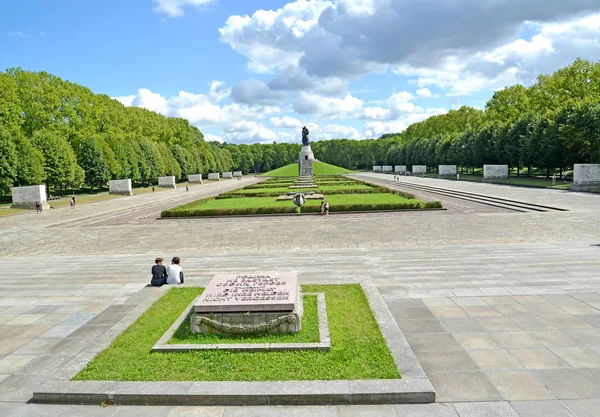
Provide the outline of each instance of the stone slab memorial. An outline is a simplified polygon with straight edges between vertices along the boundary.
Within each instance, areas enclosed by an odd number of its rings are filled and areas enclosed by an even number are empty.
[[[395,172],[398,173],[405,173],[407,170],[407,166],[401,166],[397,165],[396,167],[395,165]]]
[[[164,177],[159,177],[159,187],[164,188],[168,188],[175,189],[176,187],[176,181],[174,176],[166,176]]]
[[[188,175],[188,182],[192,183],[196,183],[203,184],[202,174],[191,174],[193,175]]]
[[[373,166],[373,172],[382,172],[382,166]]]
[[[202,295],[195,300],[192,314],[190,320],[190,331],[194,333],[219,334],[295,333],[301,331],[301,320],[303,312],[303,300],[296,273],[292,272],[274,272],[270,273],[244,274],[216,274],[206,288]]]
[[[232,179],[233,177],[233,172],[224,172],[222,176],[225,179]]]
[[[484,182],[489,181],[508,179],[508,165],[484,165],[484,175],[483,180]]]
[[[455,165],[440,165],[439,168],[439,177],[455,177],[457,174],[457,166]]]
[[[237,178],[241,178],[243,175],[241,171],[234,171],[233,173],[233,177]]]
[[[218,173],[209,173],[208,176],[208,180],[213,180],[220,181],[220,174]]]
[[[48,202],[47,204],[46,189],[44,185],[34,185],[34,186],[12,187],[12,203],[11,208],[28,209],[36,209],[36,202],[40,202],[42,206],[42,210],[50,209]]]
[[[132,183],[131,179],[122,179],[118,180],[109,180],[109,194],[120,195],[125,195],[132,196],[133,194]]]
[[[577,191],[586,191],[598,189],[600,188],[600,164],[574,164],[574,176],[573,178],[574,182],[570,190]]]
[[[422,174],[422,175],[426,174],[427,170],[427,166],[423,165],[413,165],[412,168],[412,173],[415,175]]]
[[[384,173],[389,173],[393,172],[393,166],[384,166],[383,165],[382,170]]]

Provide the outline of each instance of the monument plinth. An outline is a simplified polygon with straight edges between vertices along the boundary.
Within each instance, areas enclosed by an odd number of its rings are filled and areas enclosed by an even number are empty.
[[[191,317],[190,327],[191,333],[224,334],[292,333],[300,332],[303,309],[302,294],[297,282],[297,274],[290,272],[277,272],[273,273],[240,275],[230,274],[219,274],[215,275],[203,293],[194,303],[194,311]]]

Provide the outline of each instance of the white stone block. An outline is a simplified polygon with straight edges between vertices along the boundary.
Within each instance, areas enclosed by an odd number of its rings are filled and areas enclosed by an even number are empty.
[[[381,172],[382,170],[382,166],[373,166],[373,172]]]
[[[382,170],[384,173],[389,173],[393,172],[393,166],[384,166],[383,165]]]
[[[600,187],[600,164],[574,164],[574,185],[572,186],[572,190],[577,191],[585,191],[589,189],[594,189]]]
[[[122,179],[118,180],[109,180],[109,194],[124,195],[129,195],[129,196],[133,195],[132,183],[131,179]]]
[[[455,165],[440,165],[439,168],[439,176],[456,176],[457,172],[457,166]]]
[[[397,165],[396,167],[395,165],[395,172],[398,173],[405,173],[407,170],[407,166],[401,166]]]
[[[483,180],[506,179],[508,178],[508,165],[484,165],[484,176]]]
[[[302,146],[299,156],[299,160],[302,161],[315,161],[314,153],[313,152],[309,144],[306,146]]]
[[[243,175],[241,171],[237,171],[233,172],[233,177],[242,177]]]
[[[224,172],[222,177],[225,179],[229,179],[233,178],[233,173],[231,172]]]
[[[423,165],[413,165],[412,168],[412,173],[415,174],[426,174],[427,170],[427,166]]]
[[[202,174],[191,174],[193,175],[188,175],[188,182],[193,183],[198,183],[202,184],[203,182],[202,178]]]
[[[208,180],[213,180],[220,181],[220,174],[218,173],[209,173],[208,176]]]
[[[176,181],[174,176],[166,176],[164,177],[159,177],[159,187],[164,188],[170,188],[175,189],[176,187]]]
[[[35,204],[38,200],[42,205],[42,209],[48,209],[50,208],[47,202],[46,189],[44,185],[34,185],[34,186],[12,187],[12,208],[31,209],[36,209]]]

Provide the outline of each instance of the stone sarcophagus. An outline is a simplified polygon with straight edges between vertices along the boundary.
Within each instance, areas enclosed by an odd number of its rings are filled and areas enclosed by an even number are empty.
[[[301,322],[303,311],[303,304],[302,293],[298,285],[296,274],[291,272],[268,273],[243,275],[227,274],[217,274],[211,281],[201,296],[196,299],[191,317],[190,327],[191,333],[220,334],[234,334],[295,333],[301,331]]]

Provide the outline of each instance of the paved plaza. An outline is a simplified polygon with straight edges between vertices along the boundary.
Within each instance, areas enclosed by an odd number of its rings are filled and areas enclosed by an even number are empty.
[[[259,181],[250,175],[240,182],[231,180],[172,190],[66,208],[0,218],[0,264],[5,277],[0,283],[0,416],[267,416],[524,416],[600,416],[600,195],[409,177],[392,186],[403,190],[402,181],[561,208],[567,211],[517,213],[463,201],[441,198],[448,210],[425,212],[250,217],[169,219],[157,220],[161,210]],[[187,285],[204,285],[217,273],[295,270],[301,284],[373,281],[437,392],[436,405],[292,407],[194,407],[56,406],[27,404],[35,388],[49,379],[70,379],[167,289],[145,288],[154,257],[181,256]],[[380,174],[360,174],[362,180],[380,181],[391,177]]]

